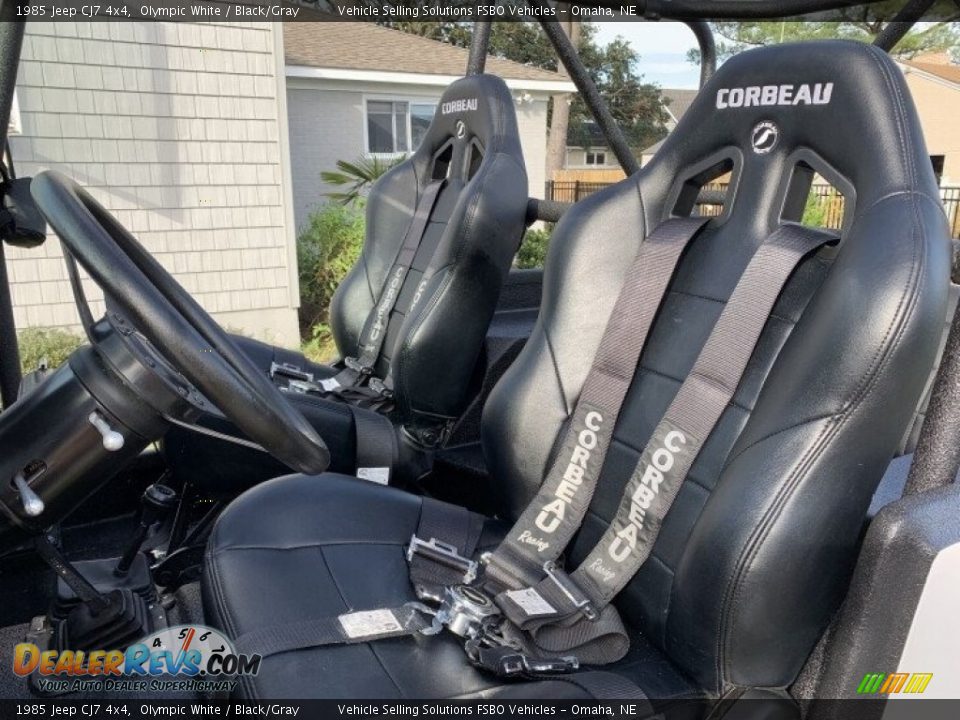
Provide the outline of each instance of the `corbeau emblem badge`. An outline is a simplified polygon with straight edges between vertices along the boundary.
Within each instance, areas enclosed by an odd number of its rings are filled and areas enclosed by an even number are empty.
[[[758,154],[767,154],[777,145],[779,138],[779,129],[773,122],[765,121],[756,125],[753,129],[751,135],[751,142],[754,152]]]

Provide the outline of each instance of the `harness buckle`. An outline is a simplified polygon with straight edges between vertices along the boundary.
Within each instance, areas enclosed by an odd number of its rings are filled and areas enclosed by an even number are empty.
[[[600,616],[592,601],[573,581],[568,574],[553,561],[547,561],[543,566],[543,571],[547,576],[561,591],[574,607],[578,610],[589,620],[596,620]]]
[[[522,652],[518,645],[509,643],[502,637],[493,632],[486,632],[465,642],[465,651],[471,663],[480,668],[488,671],[499,677],[511,678],[518,677],[546,677],[571,673],[579,669],[580,665],[578,658],[574,656],[567,656],[556,658],[534,658]]]
[[[432,537],[426,541],[419,538],[414,534],[411,538],[407,551],[407,561],[412,562],[415,556],[421,555],[432,561],[459,571],[463,572],[463,583],[470,584],[477,578],[478,563],[460,555],[456,547]]]
[[[435,623],[444,626],[455,635],[465,638],[476,638],[485,637],[490,631],[491,625],[498,622],[501,614],[499,609],[488,596],[481,591],[468,585],[457,585],[444,588],[443,601],[435,615]]]

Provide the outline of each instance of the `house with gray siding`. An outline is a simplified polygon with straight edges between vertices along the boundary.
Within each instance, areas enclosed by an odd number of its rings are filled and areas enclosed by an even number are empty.
[[[302,225],[310,211],[325,201],[324,194],[334,189],[322,183],[320,172],[335,169],[337,160],[352,161],[364,156],[394,157],[415,149],[433,114],[437,101],[446,87],[465,72],[468,50],[371,23],[285,23],[284,34],[290,138],[294,153],[291,161],[296,225]],[[529,181],[529,196],[543,198],[545,187],[547,108],[550,96],[575,92],[575,87],[565,75],[490,56],[485,70],[504,79],[514,96],[520,135]]]
[[[9,140],[17,174],[27,177],[47,168],[59,169],[87,187],[224,327],[284,345],[299,343],[297,320],[298,291],[285,101],[282,35],[279,24],[246,22],[233,24],[65,22],[28,24],[18,76],[15,132]],[[59,242],[52,233],[45,246],[32,250],[7,250],[17,327],[56,326],[79,327]],[[85,285],[96,316],[103,311],[102,295],[92,284]]]
[[[414,149],[444,88],[465,72],[467,50],[365,23],[252,23],[76,22],[28,23],[19,72],[10,143],[13,163],[21,177],[52,167],[76,179],[124,225],[225,328],[280,345],[298,346],[296,231],[311,209],[324,201],[320,172],[363,155],[396,156]],[[7,250],[17,327],[80,327],[59,243],[52,233],[43,247]],[[532,196],[543,197],[547,103],[551,94],[573,92],[574,86],[562,75],[490,57],[487,70],[503,77],[514,93]],[[102,293],[86,279],[84,286],[96,317],[103,312]]]

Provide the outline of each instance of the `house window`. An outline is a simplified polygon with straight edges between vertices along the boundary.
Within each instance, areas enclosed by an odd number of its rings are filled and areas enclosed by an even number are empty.
[[[397,154],[406,153],[417,149],[425,136],[433,117],[436,108],[436,104],[404,101],[380,100],[368,100],[366,104],[368,153],[373,154]]]
[[[606,165],[606,156],[605,152],[585,152],[585,165]]]

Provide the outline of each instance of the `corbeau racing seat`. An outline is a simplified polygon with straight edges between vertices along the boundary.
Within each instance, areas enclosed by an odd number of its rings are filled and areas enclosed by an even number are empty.
[[[331,327],[340,355],[354,366],[366,362],[354,393],[342,376],[354,372],[342,363],[332,368],[311,363],[298,353],[237,337],[237,342],[262,369],[291,391],[289,397],[322,434],[332,454],[332,470],[355,471],[354,413],[337,395],[368,401],[377,399],[372,388],[389,397],[393,419],[416,444],[435,447],[470,399],[472,377],[501,288],[524,231],[528,190],[512,95],[502,79],[486,74],[457,79],[443,94],[431,124],[417,151],[374,183],[366,203],[366,239],[360,259],[338,288],[330,309]],[[171,432],[166,441],[167,454],[177,473],[208,488],[224,482],[229,488],[284,473],[284,467],[264,455],[179,429]],[[344,387],[324,391],[335,376]],[[218,430],[230,429],[213,419],[205,423]]]
[[[574,206],[556,227],[546,268],[542,311],[533,336],[488,400],[483,420],[483,441],[502,520],[484,520],[476,552],[494,548],[543,482],[573,414],[632,261],[658,226],[691,212],[700,185],[730,172],[730,190],[723,209],[687,246],[658,311],[616,425],[589,510],[567,551],[567,569],[578,566],[619,511],[621,495],[647,443],[688,376],[732,294],[754,291],[739,282],[767,237],[801,215],[813,172],[828,179],[845,193],[847,214],[839,242],[806,255],[779,294],[738,385],[682,483],[645,563],[614,600],[631,642],[626,656],[598,671],[514,684],[471,666],[460,639],[451,633],[347,644],[305,643],[293,651],[266,652],[259,675],[242,679],[241,694],[253,697],[559,697],[643,693],[653,701],[692,696],[714,698],[740,687],[781,693],[791,685],[844,596],[871,495],[910,421],[935,355],[946,306],[950,260],[945,221],[916,115],[899,69],[881,50],[857,42],[823,42],[760,48],[729,59],[704,89],[653,160],[638,174]],[[279,627],[315,632],[316,622],[355,611],[397,607],[415,598],[405,551],[434,501],[331,474],[318,477],[290,476],[264,483],[238,498],[221,516],[209,541],[203,586],[206,620],[237,639]],[[744,337],[721,338],[731,358]],[[700,375],[704,406],[712,387],[709,374]]]

